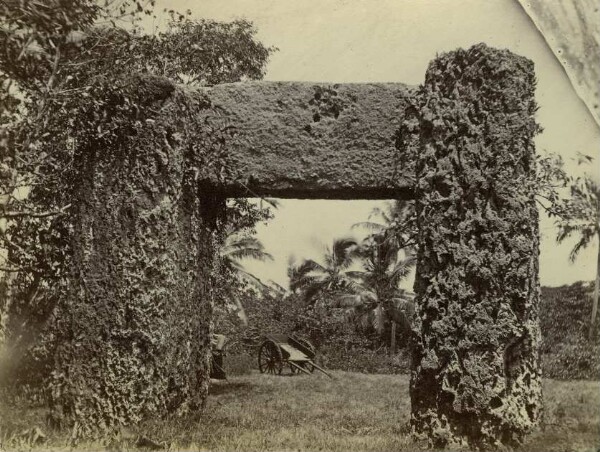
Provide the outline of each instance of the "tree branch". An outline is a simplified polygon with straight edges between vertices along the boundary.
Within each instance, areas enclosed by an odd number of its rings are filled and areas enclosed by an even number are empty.
[[[0,212],[0,218],[16,218],[23,217],[42,218],[57,215],[61,215],[65,213],[65,211],[71,207],[71,204],[68,204],[60,209],[52,211],[39,212],[25,211],[10,211]]]
[[[3,272],[10,273],[14,273],[30,270],[27,268],[11,268],[0,266],[0,271]]]

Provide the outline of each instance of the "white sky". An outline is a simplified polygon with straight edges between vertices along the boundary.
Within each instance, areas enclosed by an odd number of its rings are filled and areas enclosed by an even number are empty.
[[[483,42],[495,47],[507,48],[534,61],[538,79],[537,100],[540,106],[537,118],[545,130],[537,139],[537,149],[560,153],[568,162],[572,172],[581,171],[568,161],[579,151],[596,157],[595,166],[587,169],[597,178],[600,130],[571,86],[567,76],[535,27],[516,0],[301,0],[173,0],[158,2],[157,10],[167,7],[183,11],[189,8],[193,17],[226,20],[246,18],[254,22],[258,30],[258,37],[264,44],[277,46],[280,50],[271,57],[265,80],[341,82],[401,82],[417,85],[423,81],[428,62],[438,53]],[[365,220],[376,202],[362,201],[317,201],[283,200],[272,223],[258,228],[258,236],[275,259],[273,263],[266,264],[247,262],[246,267],[263,280],[272,279],[287,287],[286,269],[289,255],[297,258],[318,256],[323,246],[336,237],[349,235],[351,224]],[[540,261],[540,276],[543,285],[556,286],[576,281],[595,279],[597,243],[582,252],[575,264],[570,264],[567,257],[573,241],[557,246],[554,240],[555,232],[551,221],[543,220],[541,224],[542,242]],[[157,26],[162,26],[160,17]]]

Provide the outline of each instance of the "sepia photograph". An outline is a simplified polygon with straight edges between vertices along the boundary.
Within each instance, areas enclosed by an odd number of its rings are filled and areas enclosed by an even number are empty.
[[[0,0],[0,451],[337,452],[439,451],[594,452],[600,451],[600,202],[600,0]]]

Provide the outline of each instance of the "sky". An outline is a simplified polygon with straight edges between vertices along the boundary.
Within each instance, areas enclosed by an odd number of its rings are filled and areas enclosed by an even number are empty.
[[[585,170],[597,180],[599,171],[600,129],[572,87],[564,71],[527,15],[516,0],[301,0],[170,0],[157,3],[157,10],[167,7],[182,11],[190,8],[193,17],[227,21],[239,18],[250,19],[258,29],[257,38],[266,45],[279,47],[268,64],[265,79],[274,81],[355,82],[400,82],[417,85],[423,81],[428,63],[439,53],[484,42],[491,46],[508,49],[533,60],[538,80],[536,98],[540,107],[536,118],[545,130],[536,140],[537,149],[562,155],[571,174],[580,174],[585,171],[572,161],[579,152],[596,157],[596,163]],[[346,236],[359,232],[351,226],[367,219],[371,210],[382,202],[369,201],[281,200],[281,205],[269,225],[258,225],[257,235],[274,258],[272,263],[245,262],[246,267],[259,278],[287,286],[286,270],[289,259],[318,258],[335,237]],[[543,217],[541,223],[540,277],[542,285],[557,286],[580,280],[593,280],[596,272],[597,242],[581,253],[573,265],[567,258],[574,241],[556,245],[553,222]],[[167,16],[160,16],[151,25],[161,28]],[[412,278],[405,282],[406,289],[412,287]]]

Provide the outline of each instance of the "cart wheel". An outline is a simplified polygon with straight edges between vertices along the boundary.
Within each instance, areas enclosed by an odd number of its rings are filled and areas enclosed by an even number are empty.
[[[260,373],[281,374],[283,367],[283,359],[280,347],[271,340],[267,340],[260,346],[258,357],[258,362]]]

